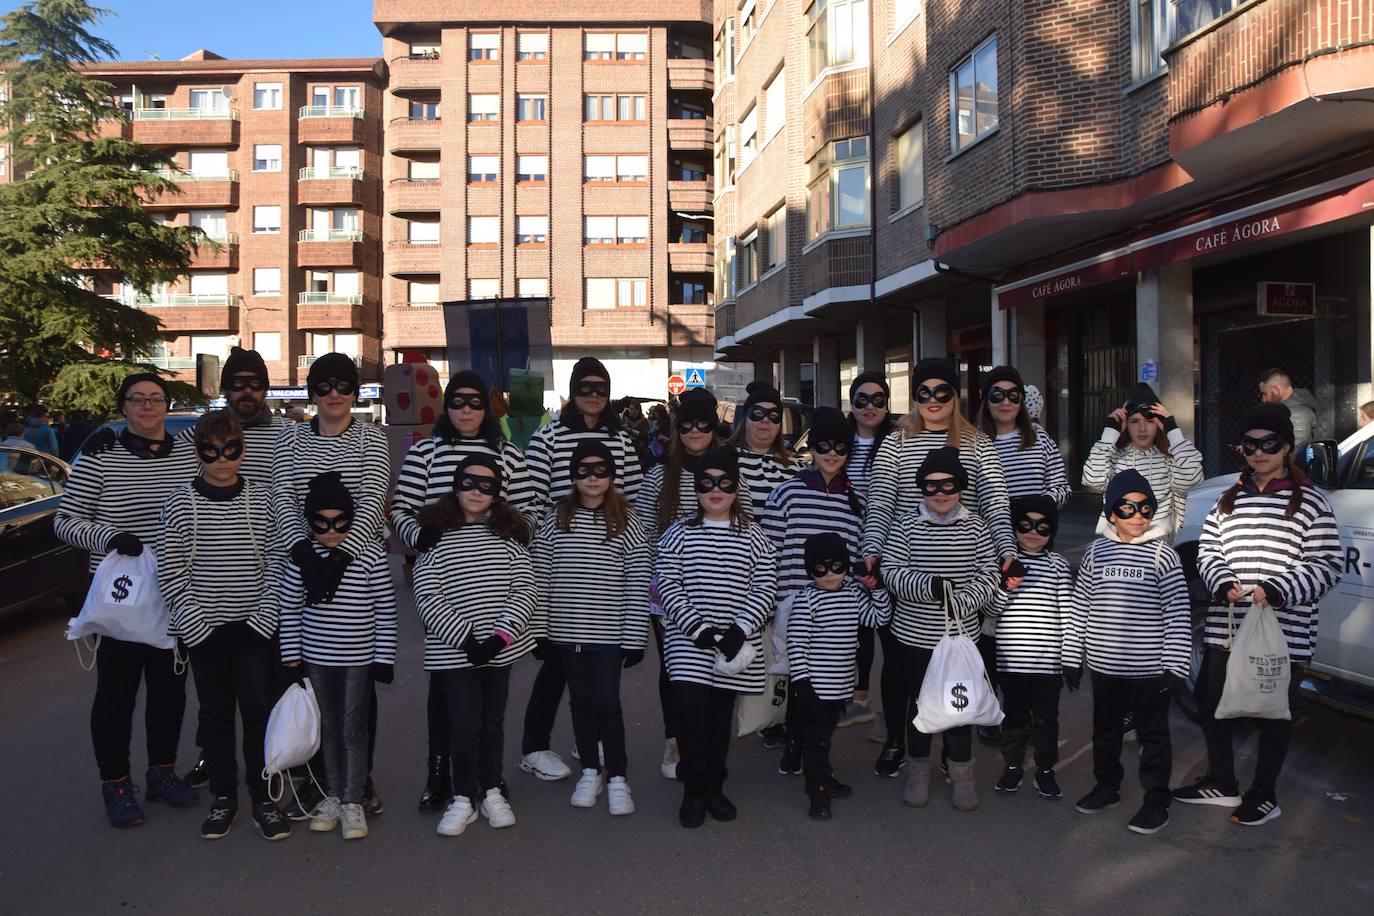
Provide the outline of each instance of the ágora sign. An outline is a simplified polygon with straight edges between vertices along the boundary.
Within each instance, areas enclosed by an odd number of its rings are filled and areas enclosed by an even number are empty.
[[[1315,285],[1310,283],[1290,283],[1271,281],[1259,281],[1257,289],[1257,313],[1262,316],[1289,317],[1313,317],[1315,313]]]

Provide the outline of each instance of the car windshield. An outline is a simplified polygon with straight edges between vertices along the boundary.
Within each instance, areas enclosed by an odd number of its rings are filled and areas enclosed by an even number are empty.
[[[51,481],[46,461],[37,451],[21,448],[0,450],[0,508],[9,508],[54,496],[58,492]]]

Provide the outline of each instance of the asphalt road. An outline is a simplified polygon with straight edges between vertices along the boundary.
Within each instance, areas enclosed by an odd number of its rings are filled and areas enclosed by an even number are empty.
[[[265,843],[244,815],[227,839],[210,843],[197,837],[205,807],[176,811],[148,804],[146,825],[119,833],[106,826],[87,728],[94,675],[81,670],[62,632],[67,614],[57,606],[0,624],[1,785],[7,786],[0,832],[0,913],[440,913],[494,911],[521,913],[1061,913],[1279,913],[1370,913],[1374,888],[1374,724],[1308,704],[1297,716],[1291,755],[1279,789],[1284,817],[1257,830],[1231,825],[1223,809],[1174,806],[1171,824],[1151,838],[1131,834],[1125,824],[1141,800],[1129,763],[1122,807],[1091,817],[1075,813],[1071,803],[1091,786],[1088,691],[1063,698],[1060,779],[1067,797],[1052,803],[1025,789],[1011,797],[990,790],[1002,763],[994,750],[976,747],[982,808],[966,815],[951,809],[946,787],[936,785],[930,808],[912,811],[899,803],[900,780],[878,779],[870,769],[879,746],[865,741],[866,725],[839,731],[833,758],[837,773],[856,788],[853,799],[836,802],[833,822],[810,822],[799,778],[776,774],[776,754],[751,737],[734,743],[728,791],[741,810],[738,821],[686,831],[675,823],[680,789],[657,774],[661,740],[653,657],[628,673],[624,688],[637,814],[622,818],[569,806],[572,780],[545,784],[517,771],[519,724],[536,663],[526,658],[515,670],[507,721],[507,775],[519,824],[497,832],[480,820],[458,839],[435,835],[436,816],[418,814],[413,806],[424,779],[424,694],[419,623],[405,598],[396,684],[383,688],[376,780],[387,809],[361,843],[300,829],[286,843]],[[1196,725],[1174,716],[1175,782],[1202,766],[1205,751]],[[565,705],[554,744],[565,756],[573,744]],[[141,714],[137,715],[133,747],[137,781],[144,765]],[[182,761],[192,761],[194,699],[183,732]],[[1253,766],[1255,735],[1250,734],[1238,754],[1243,774]]]

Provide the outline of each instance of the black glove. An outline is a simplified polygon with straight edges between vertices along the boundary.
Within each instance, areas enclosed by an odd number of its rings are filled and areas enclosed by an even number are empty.
[[[112,450],[119,439],[113,428],[105,427],[92,434],[82,446],[81,451],[83,456],[97,455]]]
[[[930,585],[931,601],[942,604],[951,599],[955,590],[954,583],[948,579],[937,575],[930,575]]]
[[[724,630],[718,643],[717,647],[727,662],[733,661],[741,649],[746,639],[746,635],[743,630],[736,625],[732,624]]]
[[[1081,666],[1075,667],[1064,666],[1062,669],[1064,684],[1070,692],[1076,691],[1080,688],[1083,676],[1083,670]]]
[[[1166,433],[1178,428],[1178,424],[1176,419],[1172,415],[1162,418],[1161,422]]]
[[[641,663],[645,657],[645,651],[642,649],[622,649],[623,663],[623,667],[627,669],[631,668]]]
[[[1261,587],[1264,591],[1270,605],[1273,609],[1278,610],[1285,608],[1287,604],[1286,598],[1281,585],[1273,578],[1262,583]]]
[[[108,550],[113,550],[122,555],[134,557],[141,555],[144,549],[142,542],[136,535],[126,532],[119,532],[109,538],[106,546]]]
[[[470,664],[474,666],[480,666],[486,663],[482,658],[482,641],[477,638],[474,634],[470,633],[469,636],[462,641],[459,648],[464,652]]]
[[[394,667],[392,664],[378,663],[374,662],[371,666],[371,674],[373,682],[384,684],[392,684],[394,680]]]
[[[1186,679],[1175,672],[1171,671],[1165,671],[1162,676],[1162,687],[1171,694],[1178,695],[1186,692],[1187,688],[1187,683]]]
[[[340,548],[333,548],[327,556],[321,559],[318,573],[323,590],[325,600],[333,599],[347,568],[353,561],[352,555]]]
[[[717,640],[721,637],[722,632],[719,628],[713,627],[704,627],[693,641],[694,645],[700,649],[712,649],[717,647]]]
[[[293,544],[290,553],[291,561],[299,568],[306,604],[313,606],[325,599],[325,584],[321,576],[324,559],[316,553],[309,539],[302,538]]]
[[[1000,588],[1004,591],[1008,591],[1008,583],[1011,578],[1024,578],[1027,574],[1027,570],[1025,566],[1019,559],[1013,558],[1008,568],[1000,573]]]
[[[285,665],[281,666],[282,678],[287,686],[294,684],[298,685],[302,684],[306,676],[306,669],[303,663],[299,662],[293,665]]]
[[[1231,590],[1237,588],[1239,584],[1233,580],[1222,584],[1214,594],[1214,598],[1219,605],[1225,606],[1231,603],[1229,596]]]
[[[492,661],[498,654],[506,648],[506,643],[500,636],[493,634],[481,642],[480,647],[480,664],[485,665]]]
[[[1104,428],[1120,431],[1122,429],[1122,425],[1115,417],[1108,413],[1103,422]]]
[[[549,639],[541,637],[535,639],[535,645],[532,654],[535,659],[542,661],[546,659],[548,653]]]
[[[416,552],[425,552],[432,549],[437,545],[441,538],[442,534],[428,527],[422,527],[421,531],[416,541],[415,548]]]
[[[817,699],[815,694],[813,686],[808,677],[790,681],[789,689],[790,693],[789,702],[793,701],[802,703],[804,705],[809,703],[809,701]]]

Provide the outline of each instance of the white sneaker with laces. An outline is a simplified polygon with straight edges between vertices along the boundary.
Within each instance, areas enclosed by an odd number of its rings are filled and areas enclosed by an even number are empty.
[[[341,807],[340,798],[333,796],[327,796],[317,805],[311,815],[310,830],[314,832],[328,832],[333,830],[338,826],[341,816]]]
[[[558,754],[550,750],[546,749],[526,754],[520,759],[519,768],[523,771],[533,775],[540,780],[551,781],[559,780],[567,777],[571,774],[571,770]]]
[[[595,808],[597,798],[605,788],[605,783],[600,773],[593,769],[584,769],[575,787],[570,800],[571,806],[583,808]]]
[[[633,800],[626,778],[621,775],[610,779],[607,791],[609,813],[614,816],[628,815],[634,813],[635,807]]]
[[[675,780],[677,767],[680,759],[676,738],[666,740],[660,768],[662,776],[666,779]]]
[[[342,839],[347,840],[352,840],[364,838],[368,835],[368,829],[364,812],[361,804],[350,803],[341,805]]]
[[[455,796],[441,818],[436,829],[438,834],[448,836],[457,836],[463,833],[467,825],[477,820],[478,814],[472,804],[470,799],[464,796]]]
[[[514,826],[516,822],[516,818],[508,801],[501,792],[500,788],[493,788],[488,790],[480,806],[481,815],[487,818],[490,826],[494,828],[504,828]]]

